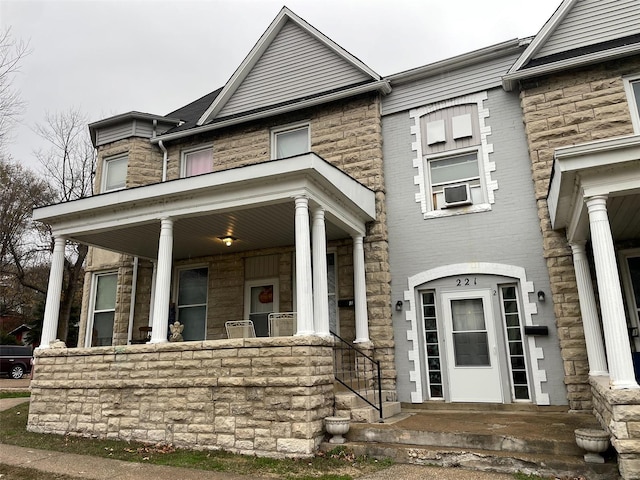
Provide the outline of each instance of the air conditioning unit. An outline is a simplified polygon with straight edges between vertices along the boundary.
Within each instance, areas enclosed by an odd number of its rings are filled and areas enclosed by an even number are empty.
[[[452,207],[472,204],[469,183],[465,183],[463,184],[458,184],[443,187],[444,203],[443,208],[448,208]]]

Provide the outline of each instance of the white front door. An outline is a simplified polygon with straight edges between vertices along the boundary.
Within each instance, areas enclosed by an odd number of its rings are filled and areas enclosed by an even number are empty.
[[[495,327],[490,290],[479,290],[475,291],[442,293],[445,329],[446,335],[445,342],[448,370],[450,398],[452,402],[489,402],[502,403],[503,399]]]

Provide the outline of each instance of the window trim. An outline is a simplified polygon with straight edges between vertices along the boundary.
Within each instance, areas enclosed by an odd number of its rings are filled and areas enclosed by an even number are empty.
[[[634,291],[629,268],[628,261],[631,258],[635,258],[640,257],[640,248],[633,248],[618,251],[618,260],[620,268],[620,275],[622,279],[623,288],[626,306],[631,325],[629,326],[632,328],[640,329],[640,320],[639,315],[635,301]],[[632,337],[631,341],[634,343],[636,348],[640,347],[640,337]]]
[[[175,280],[173,290],[174,294],[173,298],[175,307],[175,320],[180,322],[179,315],[179,303],[178,303],[180,283],[180,271],[193,270],[203,268],[207,268],[207,284],[205,305],[204,330],[204,337],[202,341],[207,340],[208,322],[208,312],[210,291],[209,286],[209,280],[210,268],[208,263],[198,263],[194,264],[175,266],[173,275]],[[200,304],[193,304],[189,306],[196,306]]]
[[[127,175],[128,167],[128,152],[123,153],[103,158],[101,180],[101,192],[103,193],[116,191],[121,190],[126,188]],[[107,177],[108,163],[115,161],[121,160],[126,158],[127,164],[125,171],[124,185],[120,187],[108,189],[107,186]]]
[[[636,82],[640,82],[640,74],[637,74],[623,77],[623,82],[632,123],[633,129],[635,134],[640,134],[640,113],[638,105],[640,98],[636,99],[634,93],[632,84]]]
[[[307,129],[307,152],[311,152],[311,127],[309,121],[303,121],[285,125],[276,127],[271,129],[270,133],[271,155],[271,160],[278,160],[277,151],[277,138],[279,134],[287,133],[305,128]]]
[[[498,188],[498,181],[491,176],[496,169],[496,163],[491,161],[489,156],[493,151],[493,144],[489,143],[488,139],[492,131],[491,127],[484,122],[489,116],[489,110],[483,105],[488,96],[487,91],[463,96],[410,110],[410,117],[413,121],[410,131],[415,140],[412,144],[412,148],[415,154],[413,165],[417,172],[414,177],[418,191],[415,196],[416,201],[420,206],[424,219],[438,218],[470,213],[490,211],[495,201],[495,192]],[[478,149],[478,160],[481,172],[481,182],[484,188],[483,195],[484,203],[439,210],[431,210],[430,191],[430,186],[427,186],[428,179],[425,159],[427,155],[423,150],[422,142],[421,117],[436,111],[455,106],[477,103],[480,144],[473,147]],[[454,152],[460,152],[462,148],[441,153],[449,156]],[[428,154],[429,159],[434,158]]]
[[[186,174],[186,159],[187,155],[206,150],[211,150],[212,165],[211,166],[213,172],[213,143],[207,143],[196,147],[192,147],[181,151],[180,162],[180,178],[189,178]],[[211,173],[210,171],[206,173]]]
[[[115,325],[115,315],[117,304],[118,269],[114,270],[109,270],[92,272],[91,279],[91,287],[89,301],[89,306],[87,316],[85,336],[85,340],[84,344],[85,348],[93,348],[92,342],[94,321],[95,319],[95,305],[97,297],[98,278],[102,276],[112,275],[116,275],[116,297],[114,300],[114,327]],[[107,311],[101,309],[100,313]],[[113,343],[113,331],[112,333],[112,345]]]

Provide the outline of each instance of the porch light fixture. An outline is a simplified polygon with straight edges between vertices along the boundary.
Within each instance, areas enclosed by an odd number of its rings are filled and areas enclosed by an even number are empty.
[[[237,240],[235,237],[229,236],[223,236],[221,237],[217,237],[228,247],[230,247],[233,243],[233,242]]]
[[[538,301],[543,302],[544,302],[546,297],[544,291],[541,290],[537,292],[537,295]]]
[[[395,309],[397,312],[401,312],[403,309],[403,302],[400,300],[398,300],[395,305]]]

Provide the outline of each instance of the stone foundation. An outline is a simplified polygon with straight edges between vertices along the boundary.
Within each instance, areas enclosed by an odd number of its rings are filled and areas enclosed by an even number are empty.
[[[83,349],[55,349],[37,350],[28,426],[29,431],[167,444],[195,449],[223,449],[231,452],[271,457],[308,457],[317,450],[324,436],[323,418],[333,415],[333,371],[332,340],[315,337],[278,337],[137,345]]]
[[[619,468],[622,478],[626,480],[634,479],[640,479],[640,389],[630,389],[610,390],[609,385],[609,377],[590,377],[591,390],[593,395],[594,413],[602,427],[611,435],[611,441],[618,454],[618,460]]]

